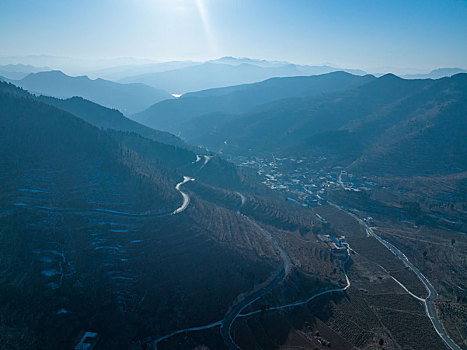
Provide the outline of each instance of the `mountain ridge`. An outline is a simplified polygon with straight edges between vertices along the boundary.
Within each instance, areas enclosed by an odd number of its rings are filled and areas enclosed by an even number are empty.
[[[198,133],[196,123],[205,124],[202,120],[203,116],[209,117],[218,115],[220,123],[224,116],[240,114],[276,100],[294,97],[315,96],[329,92],[348,89],[368,82],[376,78],[370,75],[362,76],[357,76],[344,72],[332,72],[325,75],[272,78],[261,82],[224,88],[212,89],[187,94],[175,100],[163,101],[150,107],[145,111],[132,116],[135,120],[152,127],[191,137],[194,133]]]
[[[129,114],[145,109],[148,106],[158,101],[172,97],[167,92],[150,87],[143,84],[121,84],[102,79],[91,80],[86,76],[71,77],[60,71],[56,70],[46,72],[32,73],[20,80],[11,80],[9,81],[33,93],[60,98],[70,98],[76,96],[82,97],[104,106],[119,109],[122,113]]]
[[[217,63],[220,61],[208,61],[195,65],[178,69],[155,73],[144,74],[125,78],[120,80],[122,82],[141,82],[146,84],[164,89],[172,93],[181,94],[213,88],[225,87],[235,85],[252,83],[275,77],[305,76],[310,75],[321,74],[345,70],[326,66],[303,66],[290,63],[273,64],[269,62],[258,63],[254,60],[235,60],[236,64],[228,63]],[[367,74],[360,70],[348,70],[362,75]]]
[[[463,150],[465,131],[467,127],[462,112],[467,113],[467,107],[463,101],[467,87],[467,74],[461,73],[448,78],[417,80],[406,80],[392,74],[388,74],[352,89],[325,94],[319,97],[295,98],[275,101],[229,119],[213,128],[205,130],[204,136],[200,134],[191,141],[218,151],[236,155],[274,153],[286,155],[297,154],[306,154],[313,149],[325,149],[341,159],[348,166],[362,156],[352,167],[366,168],[376,172],[378,162],[376,158],[370,167],[370,159],[381,151],[381,145],[386,143],[389,151],[393,153],[392,159],[388,154],[380,159],[380,163],[391,164],[400,160],[402,167],[392,166],[382,167],[381,171],[402,172],[412,171],[421,172],[422,168],[410,167],[410,159],[416,164],[417,154],[428,160],[431,153],[433,161],[425,164],[428,172],[447,171],[454,164],[462,165],[463,151],[453,152],[454,144],[458,143],[459,150]],[[438,139],[439,150],[433,149],[422,151],[422,144],[429,144],[429,137]],[[413,142],[411,147],[406,143],[389,147],[393,142],[403,135]],[[427,130],[427,125],[423,126],[422,121],[436,123]],[[446,119],[447,125],[443,123],[442,115],[457,116]],[[445,137],[450,129],[455,133],[453,138]],[[449,157],[441,157],[442,152],[449,153]],[[387,134],[393,127],[392,136]]]

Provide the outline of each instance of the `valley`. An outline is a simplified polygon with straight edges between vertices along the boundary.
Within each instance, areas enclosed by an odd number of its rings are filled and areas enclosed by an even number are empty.
[[[466,182],[464,124],[465,73],[442,79],[408,81],[388,74],[379,78],[340,72],[308,77],[276,78],[257,83],[203,91],[159,102],[137,116],[145,125],[79,96],[64,99],[34,95],[10,83],[0,83],[0,176],[3,186],[0,195],[0,255],[4,262],[0,269],[0,343],[12,348],[76,348],[89,337],[95,349],[291,349],[463,349],[466,331]],[[284,95],[282,89],[300,86]],[[435,147],[428,142],[430,138],[439,141]],[[150,128],[159,125],[163,131]]]
[[[388,203],[379,203],[379,207],[376,213],[374,205],[369,200],[380,186],[378,178],[359,177],[344,171],[342,167],[338,166],[326,171],[320,165],[326,164],[326,158],[323,154],[310,160],[304,157],[300,158],[274,157],[268,159],[252,157],[248,159],[241,157],[233,160],[240,166],[252,168],[262,177],[264,184],[273,190],[284,194],[285,200],[296,206],[315,208],[330,205],[345,212],[359,222],[365,229],[368,236],[376,238],[378,242],[401,260],[420,279],[429,295],[421,299],[395,277],[391,276],[405,291],[417,300],[422,301],[427,315],[433,324],[436,331],[450,349],[460,349],[459,345],[450,338],[439,317],[438,294],[434,286],[409,260],[406,255],[393,245],[376,234],[374,230],[379,230],[377,224],[378,216],[394,217],[400,209],[390,207]],[[360,197],[358,210],[351,207],[344,208],[335,204],[329,200],[341,200],[339,192],[348,193],[350,197]],[[453,221],[438,214],[436,224],[441,230],[452,230]],[[458,292],[449,292],[443,288],[446,298],[454,300]],[[398,241],[402,239],[410,239],[410,232],[400,233]],[[465,233],[451,234],[445,232],[446,240],[451,236],[465,235]],[[465,269],[463,271],[460,280],[465,280]],[[268,308],[271,310],[281,309],[281,306]],[[345,205],[356,204],[351,202],[344,200]],[[438,243],[427,240],[426,242],[432,245]],[[385,228],[385,233],[389,233],[390,228]],[[394,222],[394,229],[400,225]],[[384,235],[390,239],[394,238],[390,235]],[[255,311],[247,315],[255,315]],[[460,264],[460,259],[454,264]],[[321,171],[314,172],[315,168]],[[404,215],[400,212],[397,216]],[[413,227],[418,227],[415,222]],[[428,213],[424,215],[434,215]]]
[[[0,331],[0,350],[467,350],[467,1],[458,0],[404,1],[348,1],[188,0],[34,1],[0,0]]]
[[[349,244],[341,240],[346,245],[346,257],[342,263],[342,268],[345,279],[345,286],[337,288],[325,290],[312,295],[302,301],[296,301],[281,305],[255,307],[251,311],[250,304],[254,305],[264,296],[272,291],[282,282],[286,284],[285,279],[290,272],[292,262],[286,252],[275,241],[271,242],[280,252],[284,266],[282,272],[275,276],[267,286],[252,291],[238,303],[234,305],[224,319],[209,324],[205,326],[194,327],[176,331],[156,340],[154,344],[155,348],[165,348],[162,342],[174,336],[191,332],[196,332],[208,329],[220,327],[222,336],[229,349],[251,348],[243,344],[239,346],[231,335],[231,328],[236,318],[244,319],[252,316],[305,305],[320,297],[330,293],[344,292],[351,286],[351,282],[347,274],[345,265],[351,257],[351,252],[356,253]],[[391,272],[382,265],[378,264],[396,284],[392,288],[402,287],[403,291],[416,300],[422,302],[423,308],[433,325],[435,331],[440,337],[450,349],[461,349],[458,345],[451,339],[437,316],[434,303],[438,295],[434,287],[426,278],[408,259],[400,250],[374,233],[373,229],[367,225],[367,218],[361,219],[356,215],[350,212],[345,215],[349,215],[363,227],[367,236],[376,238],[380,245],[380,249],[386,249],[399,259],[415,273],[411,276],[397,268]],[[356,186],[359,180],[354,179],[350,187],[343,182],[342,173],[336,174],[331,173],[328,177],[321,177],[321,183],[315,198],[307,198],[303,204],[317,207],[330,205],[340,210],[341,208],[325,200],[328,191],[339,189],[346,191],[364,191],[369,189]],[[247,162],[249,166],[261,164],[262,174],[266,179],[271,179],[270,171],[278,168],[277,161],[291,162],[289,159],[274,159],[274,162]],[[275,190],[282,189],[284,193],[293,194],[300,194],[291,187],[289,182],[268,184]],[[300,199],[294,200],[288,199],[291,205],[300,205]],[[244,196],[239,194],[241,202],[240,211],[246,200]],[[418,286],[414,281],[418,277],[424,287]],[[321,221],[325,219],[317,211],[316,215]],[[258,224],[247,217],[254,225],[263,230]],[[272,238],[270,233],[263,231],[267,237]],[[410,291],[413,290],[419,295],[423,295],[423,299]],[[304,161],[292,159],[293,162],[303,163]],[[300,182],[294,181],[294,185],[302,185]],[[243,308],[248,310],[242,312]],[[338,181],[333,181],[336,177]],[[264,165],[268,164],[271,168]],[[394,264],[393,260],[390,264]]]

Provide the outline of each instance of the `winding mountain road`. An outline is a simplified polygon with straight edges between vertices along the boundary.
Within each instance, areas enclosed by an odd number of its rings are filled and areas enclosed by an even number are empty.
[[[264,282],[265,286],[255,289],[244,296],[230,308],[222,320],[214,322],[208,325],[188,328],[175,331],[152,341],[153,348],[157,350],[157,345],[161,342],[173,336],[181,333],[208,329],[219,326],[221,335],[226,345],[230,349],[238,350],[242,349],[236,344],[231,335],[231,327],[240,314],[245,308],[253,303],[272,290],[286,278],[290,271],[292,264],[290,258],[269,232],[256,223],[254,220],[240,213],[240,208],[246,203],[246,199],[241,193],[237,193],[241,199],[241,203],[237,213],[241,215],[259,230],[271,243],[278,252],[282,261],[282,266],[273,277]],[[184,193],[180,190],[180,186],[193,179],[185,176],[183,181],[177,184],[177,189],[184,195]],[[183,206],[173,212],[178,212]],[[185,205],[185,196],[183,196]]]
[[[204,155],[205,160],[201,168],[201,169],[205,167],[212,158],[212,156],[210,156]]]
[[[41,206],[35,206],[24,203],[15,203],[15,205],[23,208],[30,209],[37,209],[46,211],[61,212],[65,213],[69,212],[78,213],[95,213],[95,212],[113,215],[117,216],[146,218],[151,217],[164,217],[181,213],[187,208],[190,202],[190,196],[179,188],[184,184],[190,181],[196,181],[192,177],[184,176],[182,181],[178,183],[175,188],[182,195],[183,199],[182,205],[176,209],[172,212],[164,213],[159,213],[155,214],[151,213],[132,213],[109,209],[101,208],[56,208]]]
[[[273,307],[268,308],[268,310],[277,310],[294,307],[299,306],[306,304],[310,302],[316,298],[323,295],[336,292],[341,292],[345,291],[351,286],[350,279],[349,280],[345,266],[350,258],[350,246],[347,245],[347,249],[346,250],[347,254],[346,258],[343,262],[342,267],[343,271],[346,281],[346,285],[341,288],[336,288],[323,291],[315,294],[305,300],[301,301]],[[261,310],[257,310],[244,314],[240,314],[239,317],[246,317],[254,315],[263,311]]]
[[[176,186],[176,190],[179,191],[183,198],[183,202],[181,206],[175,210],[173,211],[172,215],[178,214],[182,212],[188,207],[190,200],[190,199],[189,195],[181,190],[180,187],[184,184],[190,181],[194,181],[196,180],[192,178],[185,175],[183,181],[178,183]]]
[[[182,333],[209,329],[220,326],[220,334],[229,350],[242,350],[232,338],[231,331],[232,326],[237,319],[251,316],[262,312],[261,309],[244,314],[240,313],[246,308],[258,300],[278,286],[288,275],[293,267],[290,258],[282,247],[277,242],[270,233],[262,227],[254,220],[240,213],[241,207],[245,204],[246,200],[245,196],[238,192],[235,193],[242,199],[237,213],[241,215],[260,231],[271,243],[280,256],[282,261],[282,266],[272,277],[263,283],[264,286],[258,287],[244,296],[230,308],[222,320],[207,325],[188,328],[175,331],[152,341],[153,348],[157,350],[157,345],[161,342],[171,337]],[[310,302],[316,298],[323,295],[336,292],[342,292],[348,289],[351,284],[345,267],[350,258],[351,247],[345,242],[347,255],[342,264],[342,268],[346,281],[346,286],[339,288],[335,288],[323,291],[315,294],[305,300],[269,308],[268,310],[277,310],[300,306]],[[185,179],[180,185],[190,180]]]
[[[245,196],[238,192],[235,193],[242,199],[236,213],[241,215],[260,231],[270,242],[281,257],[282,262],[282,266],[271,278],[264,282],[264,286],[255,289],[244,296],[230,308],[222,320],[217,321],[207,325],[188,328],[175,331],[157,339],[152,342],[153,348],[157,350],[157,345],[161,342],[175,335],[187,332],[204,330],[220,326],[220,333],[225,343],[229,350],[241,350],[241,347],[236,344],[232,337],[231,330],[232,326],[237,319],[251,316],[263,312],[262,308],[242,315],[242,311],[271,291],[283,281],[291,271],[292,264],[290,259],[286,252],[277,242],[269,232],[262,227],[254,220],[240,213],[240,210],[246,202]],[[409,269],[413,271],[425,287],[428,292],[428,296],[424,299],[414,294],[404,285],[392,276],[393,280],[401,286],[407,293],[421,302],[425,305],[425,311],[437,333],[449,349],[454,350],[461,350],[461,348],[451,339],[442,325],[435,311],[434,302],[438,295],[435,289],[431,283],[408,259],[400,250],[393,245],[376,234],[364,221],[354,214],[329,201],[328,203],[333,206],[344,211],[358,221],[365,229],[367,235],[373,237],[404,263]],[[277,310],[300,306],[308,303],[322,295],[337,292],[344,292],[350,287],[351,283],[346,270],[346,265],[350,258],[351,247],[346,243],[346,257],[342,264],[342,268],[345,278],[347,284],[343,287],[326,290],[315,294],[305,300],[268,308],[268,310]],[[184,180],[176,185],[176,189],[183,195],[183,202],[182,206],[176,209],[172,214],[177,214],[184,211],[188,206],[190,198],[185,192],[181,191],[180,187],[187,182],[195,180],[185,175]],[[350,188],[346,188],[339,176],[339,183],[345,190],[351,190]]]
[[[282,261],[282,267],[270,281],[263,287],[257,290],[251,292],[229,309],[222,322],[220,332],[226,346],[231,350],[242,350],[234,341],[231,334],[231,329],[236,319],[240,317],[241,312],[248,306],[252,304],[259,299],[272,290],[284,280],[291,271],[292,264],[289,257],[285,251],[277,242],[269,232],[263,228],[252,219],[241,214],[266,237],[278,252]],[[237,193],[240,197],[242,202],[241,207],[245,202],[245,197],[239,193]]]
[[[157,344],[171,337],[181,333],[195,331],[204,330],[216,327],[220,325],[221,325],[221,321],[217,321],[208,325],[196,327],[193,327],[185,329],[178,330],[168,334],[153,341],[152,344],[154,349],[157,349]]]
[[[435,330],[448,348],[452,350],[461,350],[461,347],[450,338],[439,319],[435,309],[434,302],[438,295],[435,289],[429,280],[421,273],[419,269],[410,262],[405,254],[403,253],[396,247],[376,234],[371,227],[368,226],[366,222],[353,213],[333,203],[329,202],[328,203],[336,208],[345,212],[359,222],[365,229],[367,235],[373,237],[403,262],[405,266],[415,273],[418,278],[423,284],[428,292],[428,296],[424,299],[417,296],[411,292],[400,282],[393,277],[392,278],[405,290],[412,296],[423,303],[425,306],[425,311],[431,322]]]
[[[243,207],[246,202],[246,197],[242,194],[240,192],[236,192],[236,194],[240,197],[241,201],[241,202],[237,210],[237,213],[240,213],[240,209]]]

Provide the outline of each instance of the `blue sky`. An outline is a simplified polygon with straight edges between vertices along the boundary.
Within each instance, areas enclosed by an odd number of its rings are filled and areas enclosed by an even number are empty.
[[[343,1],[321,0],[87,0],[74,1],[54,0],[0,0],[0,56],[43,54],[92,58],[115,57],[145,57],[163,61],[172,60],[201,60],[224,56],[249,57],[288,61],[306,64],[330,63],[343,67],[374,69],[381,67],[410,67],[424,69],[439,67],[467,67],[467,0],[418,1],[404,0],[353,0]]]

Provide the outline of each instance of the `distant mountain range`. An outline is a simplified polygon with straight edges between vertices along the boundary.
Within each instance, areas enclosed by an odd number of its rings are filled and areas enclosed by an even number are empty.
[[[154,103],[173,97],[165,91],[142,84],[121,84],[101,79],[91,80],[86,76],[72,77],[67,75],[60,71],[45,71],[47,72],[32,73],[28,75],[20,80],[8,80],[17,85],[33,93],[51,96],[59,98],[69,98],[75,96],[79,96],[109,108],[114,108],[119,110],[125,114],[131,114],[143,110]]]
[[[465,69],[457,68],[439,68],[437,69],[431,71],[431,72],[423,74],[411,74],[401,75],[402,78],[407,79],[439,79],[443,77],[449,77],[453,75],[461,73],[466,73],[467,71]]]
[[[257,59],[245,57],[239,57],[225,56],[220,58],[208,61],[210,63],[225,64],[237,66],[241,64],[248,64],[255,65],[261,67],[278,67],[287,65],[292,64],[286,61],[273,61],[262,59]]]
[[[67,75],[54,71],[31,74],[20,80],[33,91],[69,97],[38,96],[9,82],[0,82],[0,241],[0,291],[2,328],[0,343],[17,348],[70,349],[86,334],[94,334],[97,349],[209,349],[238,348],[332,348],[345,349],[406,345],[411,348],[440,349],[443,345],[425,312],[437,291],[449,305],[457,308],[464,300],[455,299],[464,273],[445,256],[456,255],[463,262],[464,234],[440,229],[423,220],[420,204],[455,208],[455,195],[462,199],[458,220],[465,222],[467,154],[467,73],[439,79],[402,79],[390,73],[380,77],[338,71],[320,75],[272,78],[259,82],[197,91],[153,104],[131,120],[118,111],[77,96],[83,94],[128,106],[145,93],[148,101],[155,89],[139,84],[122,84]],[[281,63],[227,57],[201,66],[224,72],[301,70]],[[427,297],[430,292],[405,265],[406,254],[431,280],[439,271],[432,269],[441,261],[447,265],[433,282],[443,287]],[[385,186],[391,178],[421,187],[420,201],[408,202],[397,197],[405,188]],[[181,139],[165,131],[177,132],[185,139],[240,160],[245,167],[237,167],[211,151],[187,146]],[[455,188],[439,182],[440,174],[465,172]],[[275,192],[260,183],[258,176],[280,179],[284,192]],[[195,85],[199,64],[179,69],[193,72],[191,83]],[[438,203],[431,190],[442,192],[449,200]],[[344,169],[350,187],[346,191],[342,178]],[[428,189],[420,182],[434,180]],[[381,202],[388,208],[382,217]],[[400,239],[406,231],[411,240]],[[458,223],[443,218],[450,226]],[[353,201],[361,206],[346,206]]]
[[[222,88],[212,89],[186,94],[178,99],[163,101],[152,106],[145,111],[131,117],[138,121],[153,128],[169,131],[188,139],[198,136],[208,130],[214,129],[219,125],[232,118],[232,114],[239,114],[261,105],[286,98],[314,96],[347,89],[361,85],[375,79],[372,75],[358,76],[343,72],[336,72],[323,75],[304,77],[272,78],[263,82]]]
[[[243,64],[236,66],[226,64],[208,63],[162,72],[144,74],[125,78],[120,81],[124,83],[133,83],[137,82],[159,87],[173,93],[179,94],[211,88],[222,87],[250,82],[254,82],[264,80],[271,77],[280,76],[303,75],[294,65],[269,68],[265,68],[247,64]]]
[[[263,60],[243,59],[239,59],[228,57],[182,68],[160,72],[150,73],[127,77],[119,81],[126,83],[138,82],[163,89],[173,93],[179,94],[213,88],[256,82],[275,77],[299,76],[321,74],[341,70],[330,66],[311,66],[297,65],[285,62],[271,62]],[[347,70],[356,74],[364,75],[366,73],[359,70]]]
[[[29,65],[17,64],[10,64],[6,65],[0,65],[0,77],[8,79],[18,80],[23,78],[31,73],[35,73],[43,71],[47,71],[52,70],[48,67],[37,67]]]
[[[226,152],[248,154],[261,152],[283,154],[309,154],[317,150],[336,157],[340,164],[350,166],[354,171],[364,170],[368,173],[389,174],[426,174],[465,171],[467,166],[467,74],[459,74],[452,77],[435,80],[404,80],[393,75],[387,75],[351,90],[329,94],[318,98],[291,99],[278,101],[230,120],[198,137],[197,143]]]
[[[358,69],[354,69],[340,68],[329,65],[301,65],[292,63],[285,61],[273,61],[248,58],[239,58],[227,56],[215,60],[207,61],[207,63],[224,64],[235,66],[246,64],[264,68],[275,68],[287,66],[295,66],[302,74],[306,75],[310,75],[323,74],[336,71],[343,71],[358,75],[364,75],[367,73],[365,71]]]
[[[390,74],[377,78],[370,76],[358,77],[343,72],[310,77],[272,79],[255,84],[203,91],[186,95],[179,99],[156,104],[135,117],[145,124],[179,134],[190,142],[233,155],[274,154],[290,155],[305,154],[319,150],[334,156],[342,163],[355,169],[403,174],[408,173],[433,173],[467,169],[467,74],[457,74],[449,78],[406,80]]]
[[[367,75],[365,71],[357,69],[347,69],[339,68],[328,65],[300,65],[282,61],[271,61],[246,58],[224,57],[218,59],[200,63],[194,62],[171,62],[144,66],[147,71],[144,72],[143,66],[133,68],[127,67],[111,75],[120,82],[127,83],[142,83],[166,90],[173,94],[180,94],[214,88],[224,87],[262,81],[274,77],[284,77],[318,75],[338,71],[344,71],[356,75]],[[441,68],[425,74],[400,75],[407,79],[437,79],[466,71],[459,68]]]
[[[118,81],[125,78],[149,73],[153,73],[162,72],[170,70],[174,70],[196,65],[200,65],[200,62],[188,61],[170,61],[168,62],[153,63],[149,63],[134,65],[124,65],[114,66],[92,70],[85,73],[90,77],[97,78],[101,78],[113,81]]]
[[[158,89],[166,90],[172,94],[180,94],[214,88],[244,84],[262,81],[274,77],[281,77],[315,75],[324,74],[336,71],[343,71],[357,75],[366,75],[365,71],[358,69],[352,69],[337,67],[330,64],[314,65],[305,65],[295,64],[285,61],[273,61],[262,59],[232,57],[228,56],[202,62],[198,61],[179,61],[157,62],[153,60],[132,58],[121,58],[97,60],[75,59],[68,57],[43,56],[9,57],[0,57],[0,63],[17,62],[24,63],[0,66],[0,76],[7,79],[20,80],[28,74],[54,69],[72,73],[72,75],[86,75],[94,79],[100,78],[121,83],[143,83]],[[374,73],[379,77],[389,72],[393,72],[406,79],[424,79],[428,78],[437,79],[442,77],[464,72],[462,68],[442,68],[436,69],[429,73],[423,73],[418,69],[382,67],[380,73]],[[122,111],[127,115],[135,111]],[[86,98],[90,97],[79,95]]]

